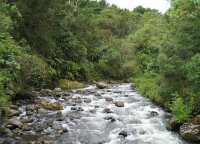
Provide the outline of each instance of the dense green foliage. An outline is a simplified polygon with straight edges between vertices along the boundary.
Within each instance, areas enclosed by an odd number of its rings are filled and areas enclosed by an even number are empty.
[[[135,82],[137,90],[143,95],[148,97],[157,103],[172,111],[179,122],[187,121],[190,116],[200,113],[199,103],[200,85],[200,32],[200,15],[199,10],[200,6],[200,2],[196,0],[171,0],[171,9],[165,14],[161,14],[157,10],[147,9],[140,6],[131,11],[125,9],[121,9],[114,5],[110,6],[103,0],[99,1],[83,0],[16,0],[14,1],[4,0],[0,2],[0,104],[0,109],[4,109],[9,102],[10,96],[18,91],[43,88],[60,79],[65,79],[83,81],[102,80],[109,79],[130,81]]]

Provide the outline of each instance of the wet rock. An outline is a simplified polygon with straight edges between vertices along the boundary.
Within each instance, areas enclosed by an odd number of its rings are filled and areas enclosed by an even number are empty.
[[[26,131],[22,133],[24,134],[22,135],[28,136],[26,135],[31,136],[36,135],[36,133],[32,131]]]
[[[168,121],[170,119],[174,116],[170,113],[167,113],[167,111],[164,116]]]
[[[2,138],[0,138],[0,144],[4,144],[4,143],[6,140]]]
[[[52,91],[55,92],[61,92],[63,90],[60,88],[56,88]]]
[[[110,122],[115,122],[116,120],[112,117],[107,117],[103,119],[108,120],[112,121]]]
[[[50,89],[44,89],[39,92],[43,93],[50,93],[54,92]]]
[[[36,142],[35,141],[31,141],[26,144],[36,144]]]
[[[77,109],[77,107],[71,107],[71,110],[76,111]]]
[[[46,144],[52,144],[51,141],[44,141],[41,143]]]
[[[92,101],[92,100],[88,98],[89,99],[85,99],[84,102],[87,103],[91,103]]]
[[[180,128],[180,134],[183,139],[188,141],[195,142],[200,142],[200,125],[196,125],[191,123],[187,123],[183,124]]]
[[[31,131],[33,129],[29,127],[25,125],[24,125],[22,129],[24,131]]]
[[[72,106],[76,106],[78,104],[72,104]]]
[[[115,106],[120,107],[124,107],[124,102],[122,101],[117,101],[115,104]]]
[[[61,124],[53,124],[52,128],[55,130],[62,130],[63,129]]]
[[[62,111],[57,111],[57,114],[60,115],[62,114]]]
[[[9,109],[8,112],[9,112],[9,116],[19,116],[21,113],[21,111],[12,109]]]
[[[93,106],[96,108],[99,108],[99,106],[97,105]]]
[[[128,136],[128,133],[125,131],[121,131],[119,134],[119,136],[123,136],[124,138]]]
[[[112,112],[109,108],[105,108],[103,111],[103,113],[112,113]]]
[[[112,96],[106,96],[105,99],[107,101],[113,101],[113,100]]]
[[[167,126],[166,126],[168,130],[172,131],[176,131],[179,130],[179,129],[181,125],[182,124],[177,123],[175,119],[175,118],[172,117],[172,118],[167,121]]]
[[[63,134],[63,130],[59,130],[58,133],[59,134]]]
[[[11,130],[15,129],[16,127],[16,126],[8,124],[5,126],[5,127]]]
[[[152,117],[150,118],[155,117],[159,115],[158,112],[154,111],[151,111],[149,117]]]
[[[131,86],[134,90],[135,88],[135,84],[133,83],[132,82]]]
[[[77,111],[83,111],[85,110],[81,107],[78,107]]]
[[[192,120],[192,123],[198,125],[200,125],[200,115],[195,116]]]
[[[96,112],[96,110],[90,110],[90,114],[91,113],[95,114]]]
[[[3,130],[3,133],[7,135],[8,136],[13,136],[13,133],[10,129],[6,128]]]
[[[80,97],[78,97],[71,100],[73,103],[82,103],[82,101]]]
[[[96,93],[93,95],[97,96],[101,96],[101,94],[100,93]]]
[[[52,102],[48,100],[44,100],[40,99],[41,100],[36,100],[36,103],[43,107],[44,109],[51,110],[62,110],[63,108],[60,102],[56,101],[57,102]]]
[[[19,121],[23,122],[21,123],[31,123],[35,120],[32,118],[27,118]]]
[[[8,122],[8,124],[21,128],[23,125],[19,120],[15,119],[10,119]]]
[[[26,114],[28,116],[32,116],[34,113],[30,111],[27,111]]]
[[[34,111],[35,110],[35,106],[33,105],[27,105],[25,109],[27,111]]]
[[[97,82],[96,87],[100,89],[104,89],[108,87],[108,85],[104,83],[98,83]]]

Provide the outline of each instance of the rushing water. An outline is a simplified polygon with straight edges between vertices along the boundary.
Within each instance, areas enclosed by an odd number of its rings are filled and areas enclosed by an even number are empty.
[[[76,105],[83,108],[85,110],[80,112],[71,110],[71,106],[69,106],[63,101],[65,108],[62,113],[66,118],[65,122],[62,124],[69,129],[69,132],[64,134],[58,139],[56,141],[61,144],[186,144],[186,142],[182,141],[178,134],[166,130],[165,117],[165,112],[160,108],[151,103],[148,99],[140,96],[137,92],[133,91],[130,84],[123,84],[119,85],[115,85],[109,89],[95,89],[95,85],[82,90],[94,90],[99,93],[101,93],[100,97],[96,96],[93,94],[80,94],[74,93],[72,97],[74,98],[79,97],[82,99],[90,99],[93,101],[90,103],[80,103]],[[114,102],[119,100],[125,102],[125,106],[120,108],[115,106]],[[108,102],[103,98],[107,96],[113,96],[113,102]],[[128,135],[127,137],[120,137],[119,134],[122,131],[126,131]],[[108,108],[114,113],[103,113],[104,108]],[[106,118],[111,117],[117,121],[111,123],[111,120],[106,120]],[[151,116],[151,111],[159,113],[157,114],[159,115]],[[66,119],[69,115],[74,117],[70,119]]]

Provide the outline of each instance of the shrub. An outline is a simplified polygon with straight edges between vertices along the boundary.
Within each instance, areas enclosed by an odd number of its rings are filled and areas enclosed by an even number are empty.
[[[190,117],[193,109],[192,108],[189,104],[185,104],[182,98],[180,97],[177,98],[172,102],[171,109],[174,116],[177,122],[182,123],[188,120],[189,120]]]

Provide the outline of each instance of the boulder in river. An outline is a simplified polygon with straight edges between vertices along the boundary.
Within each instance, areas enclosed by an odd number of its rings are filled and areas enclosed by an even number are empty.
[[[116,103],[115,101],[115,106],[120,107],[124,107],[124,102],[122,101],[117,101]]]
[[[112,96],[106,96],[105,99],[107,101],[113,101],[113,100]]]
[[[56,88],[52,91],[57,92],[61,92],[63,90],[60,88]]]
[[[86,103],[91,103],[93,101],[89,98],[88,98],[83,101]]]
[[[37,102],[36,103],[43,107],[44,109],[51,110],[62,110],[63,108],[61,104],[57,101],[56,102],[52,102],[48,100],[44,100],[40,99],[35,101]]]
[[[200,125],[200,115],[195,116],[192,120],[192,123],[198,125]]]
[[[125,131],[121,131],[119,134],[119,136],[123,136],[124,138],[128,136],[128,133]]]
[[[112,112],[109,108],[105,108],[103,111],[103,113],[112,113]]]
[[[168,130],[172,131],[176,131],[179,130],[179,129],[181,125],[181,124],[176,122],[175,118],[171,117],[173,118],[170,118],[167,122],[167,126],[166,126]]]
[[[13,133],[10,129],[6,128],[3,130],[3,133],[7,135],[8,136],[13,136]]]
[[[0,144],[4,144],[4,143],[6,140],[2,138],[0,138]]]
[[[152,117],[150,118],[155,117],[159,115],[158,112],[154,111],[150,111],[150,113],[149,117]]]
[[[39,92],[47,94],[49,93],[51,93],[54,92],[50,89],[44,89]]]
[[[8,124],[11,125],[21,128],[23,125],[18,119],[9,119]]]
[[[191,123],[187,123],[183,124],[180,128],[180,134],[183,139],[188,141],[195,142],[200,142],[200,125],[196,125]]]
[[[102,83],[98,83],[97,82],[96,87],[100,89],[104,89],[108,87],[108,85],[104,83],[100,82]]]
[[[100,93],[96,93],[93,95],[97,96],[101,96],[101,94]]]
[[[9,112],[9,116],[19,116],[21,113],[21,111],[12,109],[9,109],[8,112]]]

